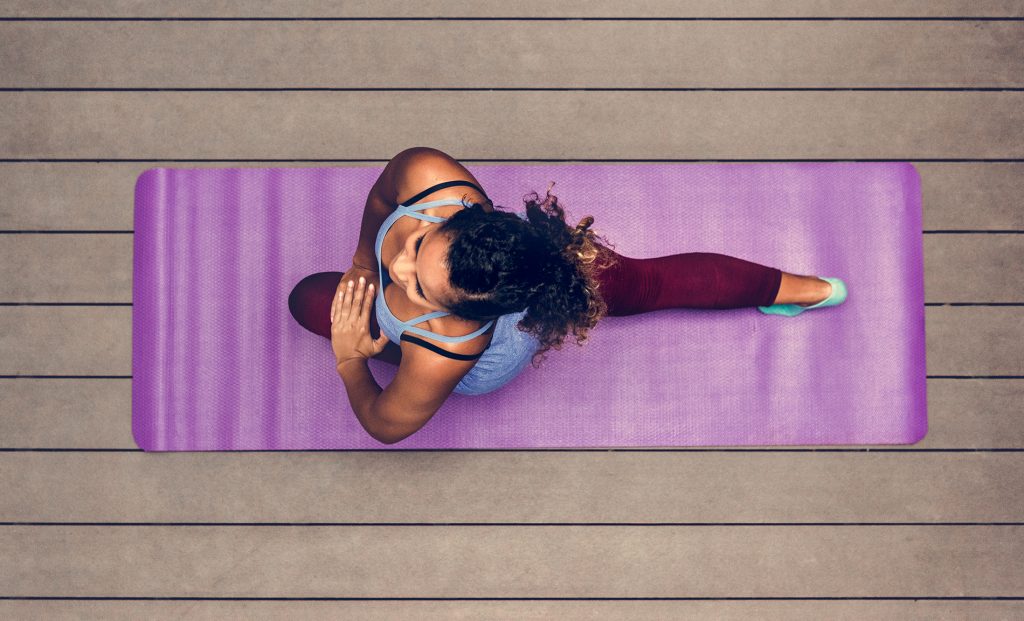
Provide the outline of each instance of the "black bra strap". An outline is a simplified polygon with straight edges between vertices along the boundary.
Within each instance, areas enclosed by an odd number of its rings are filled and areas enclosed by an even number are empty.
[[[459,360],[474,360],[481,357],[483,352],[473,355],[458,354],[450,352],[424,340],[414,336],[403,333],[400,338],[401,341],[407,341],[422,346],[446,357]]]
[[[475,189],[486,198],[487,196],[483,190],[471,182],[463,180],[454,180],[437,184],[417,194],[406,201],[398,204],[401,206],[408,206],[415,203],[421,199],[437,190],[448,187],[461,185],[473,187]]]

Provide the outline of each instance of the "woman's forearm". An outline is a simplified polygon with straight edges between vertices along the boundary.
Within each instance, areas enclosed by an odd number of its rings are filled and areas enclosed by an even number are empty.
[[[379,426],[373,416],[373,404],[382,391],[381,387],[376,383],[365,360],[349,359],[337,365],[336,369],[344,383],[349,400],[357,419],[366,431],[374,438],[382,441],[380,435]]]

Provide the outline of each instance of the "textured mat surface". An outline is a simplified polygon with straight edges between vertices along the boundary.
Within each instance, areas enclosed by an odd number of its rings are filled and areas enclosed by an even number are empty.
[[[760,164],[508,165],[468,166],[498,207],[521,213],[524,193],[543,193],[551,180],[571,224],[588,214],[595,216],[594,230],[607,237],[621,255],[642,258],[686,252],[719,252],[797,273],[841,277],[850,289],[846,303],[789,317],[766,315],[753,308],[722,310],[674,309],[602,320],[582,348],[571,341],[497,391],[482,396],[453,395],[420,431],[393,446],[380,444],[363,430],[351,409],[327,339],[303,330],[290,315],[286,301],[293,286],[309,273],[349,269],[366,196],[383,167],[150,169],[141,174],[135,187],[132,423],[135,441],[145,450],[185,450],[478,448],[878,444],[916,443],[927,427],[921,190],[919,175],[910,163],[768,163]],[[369,369],[383,388],[394,378],[396,367],[373,359]]]

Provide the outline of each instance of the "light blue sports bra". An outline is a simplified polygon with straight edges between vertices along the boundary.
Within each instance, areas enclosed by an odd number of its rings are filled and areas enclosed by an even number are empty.
[[[530,361],[533,354],[539,349],[540,343],[534,335],[518,329],[517,324],[525,317],[527,310],[503,315],[488,322],[479,329],[467,335],[453,337],[434,333],[414,326],[419,322],[451,314],[443,311],[434,311],[404,322],[397,319],[386,305],[384,294],[386,272],[382,269],[381,250],[385,234],[399,217],[405,215],[433,222],[442,222],[447,219],[420,213],[422,209],[445,205],[462,205],[460,199],[442,199],[413,205],[416,201],[441,188],[459,185],[471,186],[486,196],[480,188],[468,181],[456,180],[438,184],[421,192],[396,208],[382,224],[376,239],[375,249],[380,277],[375,313],[381,330],[392,342],[405,341],[414,343],[449,358],[464,360],[479,359],[455,387],[454,392],[467,395],[479,395],[495,390],[515,378]],[[490,344],[481,354],[469,355],[451,353],[412,334],[417,334],[444,342],[462,342],[482,334],[496,323]],[[526,220],[525,213],[518,216]]]
[[[436,200],[418,204],[411,204],[420,198],[442,188],[457,185],[465,185],[472,186],[486,196],[479,187],[467,181],[458,180],[438,184],[421,192],[405,203],[399,205],[393,213],[383,222],[376,238],[375,251],[377,257],[380,282],[377,295],[378,307],[384,314],[384,321],[378,315],[378,324],[383,328],[387,324],[393,333],[401,335],[401,340],[409,340],[443,354],[461,359],[471,359],[479,357],[483,353],[472,356],[462,356],[448,352],[419,339],[407,338],[404,333],[408,332],[450,343],[464,342],[483,334],[494,324],[494,320],[489,321],[474,332],[461,336],[452,336],[442,335],[417,327],[417,324],[429,319],[451,315],[444,311],[433,311],[403,322],[393,315],[387,306],[384,296],[385,276],[390,283],[390,278],[382,268],[381,251],[384,238],[387,232],[397,219],[405,215],[432,222],[444,222],[446,218],[419,213],[424,209],[447,205],[463,205],[462,200],[453,198]]]

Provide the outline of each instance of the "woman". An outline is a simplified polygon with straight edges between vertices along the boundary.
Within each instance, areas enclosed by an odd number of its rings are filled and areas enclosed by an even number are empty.
[[[532,192],[524,215],[495,210],[475,177],[453,158],[436,149],[417,147],[400,152],[387,165],[368,195],[357,249],[349,271],[312,273],[296,285],[289,298],[289,310],[303,327],[330,340],[350,401],[360,423],[376,439],[389,445],[411,435],[428,421],[452,392],[481,395],[509,382],[532,360],[536,367],[549,349],[560,349],[570,329],[582,346],[589,330],[604,316],[623,316],[669,308],[733,308],[758,306],[762,312],[793,316],[808,308],[841,304],[846,298],[845,284],[839,279],[797,275],[718,253],[689,253],[645,259],[625,258],[597,241],[590,215],[571,229],[549,187],[543,202]],[[385,390],[379,387],[365,363],[369,356],[398,365],[397,375]]]

